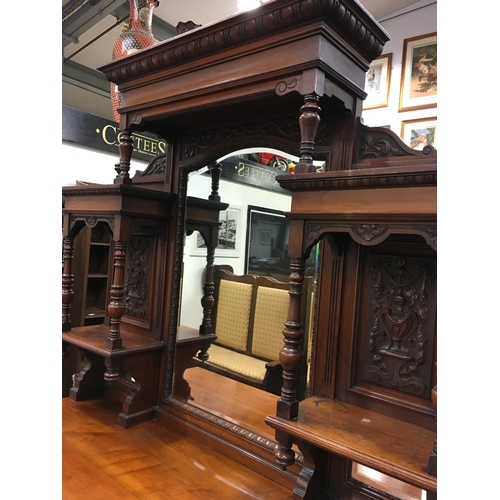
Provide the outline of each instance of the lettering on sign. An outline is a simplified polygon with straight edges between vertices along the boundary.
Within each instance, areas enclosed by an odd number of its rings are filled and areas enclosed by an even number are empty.
[[[222,166],[221,177],[248,184],[285,193],[289,193],[289,191],[282,188],[276,180],[276,176],[285,173],[281,170],[266,166],[250,160],[242,159],[237,156],[233,156],[219,162]]]
[[[98,116],[75,109],[67,106],[63,106],[62,121],[62,139],[65,141],[96,149],[113,153],[119,155],[120,132],[117,123]],[[132,155],[133,158],[143,160],[149,162],[153,157],[166,152],[166,141],[158,139],[154,136],[144,132],[132,134],[134,149]]]

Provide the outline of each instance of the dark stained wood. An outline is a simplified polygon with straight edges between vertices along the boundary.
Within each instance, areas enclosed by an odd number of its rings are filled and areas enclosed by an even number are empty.
[[[262,476],[189,437],[164,426],[159,421],[150,421],[130,429],[125,430],[116,425],[115,418],[117,403],[111,399],[78,402],[65,398],[62,403],[62,497],[66,500],[80,500],[83,496],[97,500],[110,498],[133,499],[159,499],[164,498],[194,500],[204,499],[223,500],[247,499],[276,500],[291,499],[290,490]]]
[[[161,353],[165,343],[126,331],[126,324],[121,333],[122,345],[120,349],[110,348],[107,341],[109,332],[107,325],[95,325],[75,328],[68,332],[63,332],[63,341],[77,347],[83,355],[87,363],[80,371],[75,374],[73,386],[69,392],[70,398],[79,401],[107,394],[122,402],[122,408],[117,417],[117,423],[126,428],[154,418],[156,403],[156,383],[150,382],[157,380]],[[114,368],[121,375],[106,385],[105,373]],[[128,377],[122,376],[124,371]]]
[[[192,366],[193,358],[199,353],[205,353],[211,344],[216,338],[215,334],[201,333],[195,329],[180,325],[178,329],[176,343],[176,361],[175,366],[173,394],[177,397],[184,399],[192,399],[190,385],[184,375],[186,370]],[[200,360],[204,354],[200,354]]]
[[[301,402],[299,415],[296,420],[290,421],[274,416],[267,417],[266,422],[273,427],[284,431],[302,441],[372,468],[425,490],[437,491],[437,480],[426,472],[428,457],[436,434],[421,427],[356,406],[337,402],[320,396],[315,396]]]
[[[426,390],[416,395],[391,384],[400,380],[363,380],[368,354],[356,351],[371,344],[355,318],[366,316],[367,293],[377,289],[373,281],[364,279],[368,273],[360,248],[375,247],[390,239],[398,247],[390,255],[406,259],[405,238],[419,238],[436,251],[436,152],[431,148],[418,153],[409,150],[392,131],[365,128],[360,121],[366,72],[372,60],[380,55],[389,35],[353,0],[278,0],[214,24],[188,32],[100,68],[120,92],[121,156],[114,185],[103,191],[91,186],[84,193],[70,190],[64,219],[65,237],[72,239],[89,217],[114,218],[114,240],[118,246],[144,225],[154,225],[162,244],[157,247],[152,290],[149,296],[154,305],[154,328],[128,319],[121,311],[123,301],[121,269],[122,255],[115,255],[113,334],[107,345],[84,335],[71,337],[72,344],[84,344],[94,366],[86,376],[97,386],[103,369],[118,399],[132,390],[132,381],[119,376],[120,361],[136,359],[119,353],[136,351],[139,367],[148,351],[162,356],[141,381],[156,406],[156,416],[262,473],[286,484],[296,480],[294,498],[341,495],[347,499],[389,498],[353,484],[348,494],[338,487],[349,482],[349,462],[354,459],[435,491],[435,479],[416,469],[429,455],[423,456],[430,429],[407,420],[410,414],[426,413],[426,419],[434,419]],[[278,443],[258,435],[210,409],[220,386],[216,383],[199,394],[194,384],[188,391],[195,404],[175,396],[175,378],[192,383],[181,341],[177,346],[178,316],[184,236],[189,227],[188,174],[236,150],[255,146],[275,148],[301,157],[295,175],[281,176],[280,185],[293,193],[290,217],[291,300],[281,360],[285,373],[276,415],[270,417]],[[300,348],[303,332],[299,313],[303,300],[304,263],[310,249],[321,240],[328,241],[332,263],[320,277],[315,348],[312,370],[313,398],[324,389],[327,404],[367,416],[378,425],[367,443],[356,438],[362,429],[339,411],[330,419],[309,412],[307,400],[302,408],[297,396],[297,374],[303,357]],[[168,139],[167,153],[137,177],[129,176],[130,136],[137,130],[147,130]],[[376,339],[371,374],[377,373],[379,357],[405,359],[405,353],[394,327],[386,336],[393,344],[380,344],[375,326],[366,321]],[[428,322],[412,351],[411,373],[434,359],[434,339],[429,336]],[[69,330],[68,306],[72,295],[72,270],[65,265],[63,280],[63,330]],[[257,425],[242,418],[248,406],[243,389],[237,388],[229,400],[244,425]],[[400,291],[395,302],[377,303],[388,319],[394,308],[414,333],[416,324],[405,318]],[[207,272],[202,333],[210,334],[211,275]],[[143,336],[166,346],[162,351],[140,343],[126,350],[127,331],[140,337],[141,328]],[[389,421],[407,431],[391,451],[395,434],[387,434]],[[256,420],[263,417],[265,393],[255,394]],[[179,487],[190,491],[181,466],[175,471]],[[433,385],[435,374],[426,367],[417,377]],[[302,446],[304,468],[296,479],[301,463],[293,441]],[[65,239],[65,260],[69,265],[72,241]],[[316,173],[312,160],[324,160],[324,172]],[[425,290],[415,300],[424,309]],[[214,238],[215,224],[211,220],[209,238]],[[113,496],[127,495],[119,485]],[[191,490],[209,499],[207,491]],[[233,498],[246,494],[244,485]],[[148,483],[148,468],[140,476]],[[412,452],[417,436],[424,436]],[[211,249],[206,264],[213,263]],[[276,464],[268,457],[276,452]]]
[[[220,167],[216,162],[210,169],[212,180],[212,190],[208,200],[192,197],[187,197],[186,209],[187,207],[185,226],[186,234],[189,235],[197,231],[202,235],[207,249],[206,261],[207,259],[203,296],[201,302],[203,313],[202,321],[199,330],[200,335],[213,335],[212,310],[215,301],[214,296],[214,273],[215,249],[218,244],[218,233],[220,225],[219,214],[228,208],[229,204],[220,202],[220,197],[218,193],[220,173]],[[202,350],[199,358],[204,360],[208,358],[206,350],[209,343]]]
[[[295,486],[294,499],[314,499],[319,496],[342,492],[342,498],[371,498],[370,490],[352,480],[349,471],[353,461],[425,490],[433,497],[437,489],[434,464],[436,415],[431,399],[431,388],[435,385],[436,325],[436,278],[437,156],[434,150],[423,151],[420,164],[400,146],[400,155],[388,161],[379,161],[367,159],[360,161],[356,170],[278,176],[278,183],[292,191],[290,234],[289,256],[297,274],[295,280],[299,285],[303,275],[303,264],[310,248],[321,241],[321,258],[319,266],[315,337],[311,375],[311,398],[301,402],[292,399],[285,380],[275,416],[268,416],[267,423],[276,429],[276,462],[288,467],[294,463],[293,444],[297,444],[304,455],[304,466]],[[281,357],[289,357],[301,331],[284,329],[285,345]],[[398,145],[402,141],[387,131],[384,139]],[[297,317],[291,306],[287,322],[294,323]],[[298,365],[290,362],[291,384]],[[358,136],[362,138],[365,131],[358,123]]]

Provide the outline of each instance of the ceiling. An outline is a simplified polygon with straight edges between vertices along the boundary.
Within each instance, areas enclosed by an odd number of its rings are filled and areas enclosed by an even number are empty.
[[[127,0],[62,0],[62,44],[63,48],[62,81],[62,104],[112,120],[109,83],[96,68],[110,62],[112,58],[112,49],[114,41],[121,32],[121,24],[129,15],[129,4]],[[252,0],[160,0],[160,6],[154,9],[152,32],[158,42],[177,35],[175,26],[181,21],[185,22],[190,20],[204,26],[231,16],[245,9],[244,4],[252,3]],[[419,2],[419,0],[359,0],[378,22],[399,11]],[[253,4],[264,3],[277,0],[253,0]]]

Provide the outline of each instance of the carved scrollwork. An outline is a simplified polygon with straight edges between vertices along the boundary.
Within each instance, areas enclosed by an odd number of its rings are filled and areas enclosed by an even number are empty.
[[[288,118],[279,122],[269,121],[258,123],[249,123],[242,125],[231,127],[226,127],[219,129],[212,129],[199,132],[197,135],[188,137],[183,141],[182,148],[183,159],[188,159],[194,157],[204,150],[217,144],[244,135],[258,134],[271,135],[293,139],[300,135],[299,121]]]
[[[142,121],[142,115],[140,114],[136,114],[131,117],[130,122],[133,124],[140,124]]]
[[[125,306],[125,313],[140,318],[145,318],[147,314],[147,301],[149,282],[149,270],[151,246],[150,239],[138,237],[134,237],[129,240],[127,250],[127,257],[125,283],[125,296],[124,300]]]
[[[276,85],[275,90],[276,94],[281,96],[286,94],[292,91],[297,89],[298,85],[298,81],[297,78],[294,78],[287,82],[285,81],[281,81]]]
[[[89,216],[85,218],[85,222],[88,227],[93,228],[97,225],[98,221],[98,218],[94,216]]]
[[[338,221],[340,222],[332,223],[307,222],[304,241],[304,246],[308,247],[317,242],[323,233],[330,232],[348,232],[354,240],[363,245],[375,245],[380,243],[392,234],[413,234],[422,236],[430,247],[437,251],[437,231],[435,226],[415,226],[410,229],[404,224],[393,223],[389,223],[382,225],[376,223],[368,224],[353,223]]]
[[[435,273],[429,263],[423,259],[410,259],[398,257],[376,257],[371,266],[371,288],[372,292],[371,311],[371,327],[368,333],[366,345],[371,357],[365,357],[365,365],[363,371],[363,378],[369,381],[392,387],[418,395],[429,393],[429,381],[425,374],[419,372],[419,368],[429,363],[429,335],[432,328],[429,324],[429,308],[428,304],[430,289],[435,277]]]
[[[377,224],[365,224],[361,225],[355,226],[351,228],[351,234],[356,241],[361,241],[365,243],[375,244],[379,242],[387,237],[389,229],[387,227],[381,226]]]
[[[166,154],[161,154],[152,159],[145,170],[139,173],[135,176],[142,177],[156,175],[160,175],[164,173],[166,169]]]
[[[92,216],[84,216],[72,215],[70,221],[70,229],[73,229],[78,222],[84,222],[86,226],[90,228],[94,228],[99,222],[104,222],[108,224],[112,231],[114,227],[114,217]]]
[[[359,141],[358,160],[364,160],[382,158],[411,156],[415,157],[430,156],[435,156],[437,152],[435,148],[429,145],[424,147],[422,151],[415,150],[406,145],[401,138],[388,128],[380,127],[369,127],[364,125],[358,121]]]
[[[386,139],[379,137],[366,136],[361,139],[360,155],[360,159],[379,158],[393,156],[405,156],[408,154],[400,147],[394,146]]]

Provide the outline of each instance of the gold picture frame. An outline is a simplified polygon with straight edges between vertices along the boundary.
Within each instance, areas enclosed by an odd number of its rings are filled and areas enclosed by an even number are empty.
[[[437,106],[437,97],[438,93],[437,78],[437,32],[406,39],[404,41],[399,106],[399,112],[431,108]]]
[[[380,56],[371,63],[369,69],[366,74],[365,81],[365,90],[368,94],[363,103],[363,110],[366,110],[380,108],[388,106],[390,83],[392,64],[392,53],[388,53]]]
[[[402,140],[412,149],[421,150],[427,145],[433,146],[437,150],[437,117],[431,117],[429,118],[425,118],[402,121],[401,136]]]

